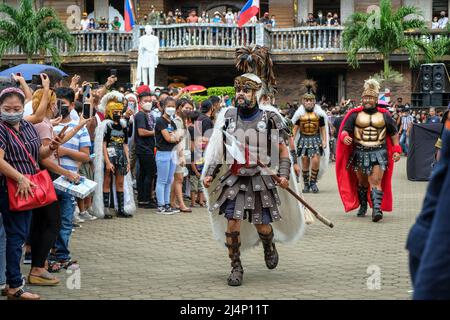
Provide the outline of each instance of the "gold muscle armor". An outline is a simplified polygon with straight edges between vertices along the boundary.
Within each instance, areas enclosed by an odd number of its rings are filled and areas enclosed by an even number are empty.
[[[383,114],[379,112],[375,113],[371,115],[363,111],[358,114],[355,124],[355,129],[354,134],[356,142],[363,146],[368,147],[375,147],[385,143],[386,135],[386,125]]]
[[[310,136],[318,134],[319,130],[319,117],[313,112],[307,112],[306,114],[301,117],[300,118],[300,131],[302,135],[305,135]]]

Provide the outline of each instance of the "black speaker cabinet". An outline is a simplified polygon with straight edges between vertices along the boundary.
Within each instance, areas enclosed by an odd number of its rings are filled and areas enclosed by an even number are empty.
[[[441,93],[445,92],[445,86],[446,82],[445,80],[446,74],[445,65],[443,64],[436,64],[434,65],[433,66],[433,87],[432,91],[439,93]]]
[[[432,91],[433,70],[433,68],[431,64],[423,64],[425,65],[421,65],[421,86],[420,91],[423,92],[428,92]]]

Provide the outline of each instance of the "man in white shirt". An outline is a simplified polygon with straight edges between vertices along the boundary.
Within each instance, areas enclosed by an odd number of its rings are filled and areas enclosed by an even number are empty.
[[[446,13],[445,11],[441,11],[441,15],[439,20],[438,23],[439,29],[445,29],[447,25],[448,21],[448,18],[446,17]]]
[[[88,15],[85,11],[82,15],[82,18],[80,22],[80,30],[85,31],[88,29],[89,23]]]

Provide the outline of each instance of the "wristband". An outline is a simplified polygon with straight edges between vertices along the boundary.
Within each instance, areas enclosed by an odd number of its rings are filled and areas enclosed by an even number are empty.
[[[279,175],[288,179],[289,180],[291,166],[291,162],[289,158],[283,158],[281,159],[280,160],[279,171]]]
[[[344,131],[343,131],[340,136],[341,142],[345,143],[344,142],[344,139],[348,136],[349,136],[348,132]]]
[[[296,164],[298,162],[298,158],[297,154],[295,150],[290,150],[290,154],[292,158],[293,163]]]
[[[401,154],[402,153],[402,149],[400,145],[395,145],[393,148],[393,153],[397,153]]]

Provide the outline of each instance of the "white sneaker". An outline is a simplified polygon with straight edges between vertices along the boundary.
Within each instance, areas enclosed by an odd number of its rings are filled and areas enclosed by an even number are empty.
[[[157,212],[156,210],[156,214],[165,214],[165,208],[163,207],[158,207]]]
[[[76,213],[74,215],[73,222],[77,224],[85,222],[85,220],[80,217],[80,214]]]
[[[83,220],[88,221],[92,221],[97,219],[97,217],[95,217],[89,214],[88,211],[84,211],[86,212],[83,212],[79,214],[79,218],[81,218]]]

